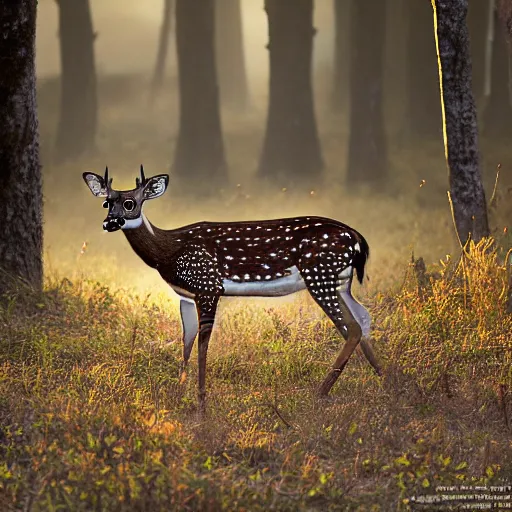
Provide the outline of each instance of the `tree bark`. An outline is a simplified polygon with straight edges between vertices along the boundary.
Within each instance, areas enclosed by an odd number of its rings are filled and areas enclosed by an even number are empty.
[[[268,17],[270,70],[269,99],[266,130],[259,166],[259,176],[282,182],[288,186],[293,182],[311,183],[317,180],[323,168],[323,162],[315,117],[311,74],[314,30],[313,23],[313,0],[265,0],[265,8]]]
[[[57,133],[56,144],[56,158],[61,161],[78,157],[85,152],[94,149],[97,124],[97,89],[94,50],[94,41],[96,36],[93,31],[92,21],[89,0],[56,0],[59,6],[59,23],[61,70],[61,85],[60,116]]]
[[[156,61],[151,84],[151,96],[150,100],[153,101],[155,97],[160,91],[163,83],[168,52],[170,35],[172,28],[173,8],[174,4],[174,0],[164,0],[164,7],[162,23],[160,29],[159,42]]]
[[[408,11],[408,45],[407,76],[408,88],[406,118],[406,138],[413,140],[436,139],[441,134],[441,111],[439,103],[439,89],[435,40],[432,33],[432,17],[431,10],[426,0],[406,0]]]
[[[221,127],[218,90],[214,48],[214,0],[176,0],[176,29],[178,60],[180,99],[180,119],[179,132],[173,167],[173,173],[179,178],[183,188],[189,188],[202,195],[210,193],[212,181],[220,184],[227,179],[227,171]]]
[[[353,22],[351,44],[350,111],[350,132],[347,180],[350,185],[358,183],[381,183],[386,179],[388,170],[386,141],[383,114],[383,79],[386,5],[384,0],[354,1],[352,18]]]
[[[40,168],[34,61],[35,57],[36,0],[22,0],[15,2],[0,2],[0,24],[3,34],[0,45],[0,146],[0,177],[2,184],[0,188],[0,265],[0,293],[4,293],[12,282],[10,277],[19,277],[37,289],[42,288],[42,188]]]
[[[502,138],[509,139],[512,135],[512,111],[509,93],[509,58],[506,37],[503,26],[496,17],[493,45],[492,49],[491,80],[491,90],[482,113],[482,120],[481,133],[486,137],[495,139]]]
[[[432,0],[434,16],[434,26],[438,56],[445,153],[448,166],[450,190],[456,227],[460,239],[463,243],[470,237],[476,241],[489,235],[487,212],[484,189],[482,184],[479,161],[477,117],[472,91],[471,72],[471,65],[466,17],[468,6],[468,0]]]
[[[245,63],[241,5],[241,0],[215,0],[215,7],[216,18],[215,22],[217,71],[220,85],[220,96],[222,105],[239,110],[245,110],[249,104],[249,97]]]

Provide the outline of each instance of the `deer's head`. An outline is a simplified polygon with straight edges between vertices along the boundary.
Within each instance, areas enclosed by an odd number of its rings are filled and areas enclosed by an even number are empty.
[[[141,164],[140,173],[140,178],[136,178],[136,188],[128,191],[119,191],[111,188],[112,178],[109,179],[108,170],[107,166],[104,177],[90,172],[83,173],[84,180],[95,197],[104,197],[103,208],[108,208],[108,214],[103,224],[103,229],[110,232],[116,231],[119,229],[132,229],[140,226],[143,222],[142,213],[142,206],[145,200],[152,199],[159,197],[165,192],[169,180],[169,176],[165,174],[159,175],[146,179],[144,173],[143,167]]]

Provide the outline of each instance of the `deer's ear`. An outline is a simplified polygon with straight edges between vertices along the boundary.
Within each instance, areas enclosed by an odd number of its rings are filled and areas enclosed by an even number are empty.
[[[101,197],[107,197],[108,195],[107,188],[105,183],[104,178],[94,173],[87,172],[83,174],[83,178],[85,182],[91,191],[94,196]]]
[[[166,191],[169,181],[169,177],[166,173],[149,178],[146,182],[144,189],[144,199],[153,199],[161,196]]]

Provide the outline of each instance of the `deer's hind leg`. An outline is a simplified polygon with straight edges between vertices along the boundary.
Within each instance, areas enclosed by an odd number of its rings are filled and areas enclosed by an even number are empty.
[[[345,304],[350,310],[353,316],[360,326],[362,331],[362,334],[359,346],[366,358],[373,368],[377,375],[381,376],[382,374],[380,366],[371,346],[370,341],[370,332],[371,318],[369,313],[364,306],[357,301],[351,294],[350,286],[351,284],[351,280],[345,285],[345,289],[343,289],[343,283],[337,290]]]
[[[362,334],[369,335],[369,316],[364,307],[355,301],[350,294],[350,287],[352,276],[352,271],[350,267],[338,274],[324,263],[309,264],[300,270],[310,294],[331,320],[346,341],[332,368],[318,389],[320,395],[327,395],[346,365],[350,357],[362,339]],[[377,370],[375,357],[368,343],[364,340],[363,351],[372,365]],[[366,312],[367,318],[360,309],[355,308],[354,304],[358,305]]]

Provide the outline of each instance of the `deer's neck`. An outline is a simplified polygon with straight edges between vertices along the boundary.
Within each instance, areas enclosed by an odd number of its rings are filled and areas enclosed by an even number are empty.
[[[172,236],[169,232],[158,228],[151,223],[143,213],[141,213],[142,221],[139,226],[122,229],[125,235],[132,248],[139,257],[149,266],[153,268],[157,268],[164,258],[173,252]]]

